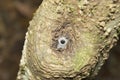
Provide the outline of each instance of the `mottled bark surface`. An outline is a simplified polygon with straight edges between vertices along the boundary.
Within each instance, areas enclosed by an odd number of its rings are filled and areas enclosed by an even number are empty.
[[[30,23],[30,25],[28,31],[26,35],[26,41],[25,41],[23,53],[20,66],[20,69],[17,80],[81,80],[81,79],[89,77],[90,78],[96,75],[106,59],[108,58],[108,53],[110,49],[111,49],[118,39],[118,35],[120,32],[120,1],[110,0],[88,0],[90,1],[84,0],[52,0],[44,0],[42,4],[34,15],[34,17]],[[67,42],[64,46],[58,43],[60,38],[62,37],[66,38]]]

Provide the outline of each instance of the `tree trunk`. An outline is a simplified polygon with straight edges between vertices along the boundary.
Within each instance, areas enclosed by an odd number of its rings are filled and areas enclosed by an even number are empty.
[[[108,57],[108,53],[110,50],[115,44],[118,39],[118,36],[120,32],[120,0],[43,0],[42,4],[40,6],[34,15],[27,32],[24,46],[23,53],[20,65],[20,71],[19,69],[17,80],[80,80],[85,78],[89,78],[89,79],[95,76],[98,72],[100,68]]]

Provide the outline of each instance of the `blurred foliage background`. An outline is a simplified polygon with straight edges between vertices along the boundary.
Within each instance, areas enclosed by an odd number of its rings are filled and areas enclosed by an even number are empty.
[[[0,0],[0,80],[15,80],[16,78],[19,67],[19,64],[22,53],[23,46],[25,38],[25,34],[29,25],[29,21],[32,19],[33,15],[33,14],[40,4],[41,4],[42,0]],[[100,71],[98,75],[95,80],[120,80],[120,39],[117,44],[111,51],[109,59],[106,62]]]

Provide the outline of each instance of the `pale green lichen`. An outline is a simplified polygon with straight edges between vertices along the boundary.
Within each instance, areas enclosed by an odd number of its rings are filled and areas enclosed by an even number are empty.
[[[94,37],[93,34],[88,33],[84,33],[83,36],[84,36],[83,40],[84,38],[84,42],[86,42],[84,46],[85,47],[80,48],[77,52],[76,50],[75,57],[73,59],[74,66],[74,70],[77,71],[81,71],[79,70],[83,67],[88,63],[89,63],[89,61],[93,56],[94,55],[95,55],[97,51],[95,51],[95,47],[96,45],[95,44],[98,40],[97,36],[96,38],[94,34]]]

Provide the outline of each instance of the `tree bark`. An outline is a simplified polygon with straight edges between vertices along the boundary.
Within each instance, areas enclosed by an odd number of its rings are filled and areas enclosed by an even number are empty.
[[[30,20],[30,25],[26,34],[26,38],[24,46],[23,53],[20,65],[20,71],[19,69],[17,80],[81,80],[85,78],[89,78],[89,79],[95,76],[96,75],[103,64],[108,57],[110,49],[114,46],[118,39],[118,35],[120,34],[120,0],[43,0],[42,4],[40,6],[34,15],[34,16],[31,22]]]

